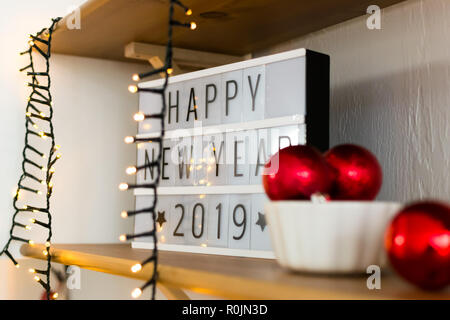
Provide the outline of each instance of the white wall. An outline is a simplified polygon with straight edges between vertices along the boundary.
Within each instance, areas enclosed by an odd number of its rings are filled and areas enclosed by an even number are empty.
[[[382,10],[382,30],[367,30],[364,16],[279,45],[259,53],[264,55],[302,47],[326,53],[331,56],[331,145],[349,142],[360,144],[372,150],[380,161],[384,170],[384,183],[379,198],[402,201],[428,197],[450,200],[450,19],[450,0],[410,0]]]
[[[120,212],[125,209],[134,208],[134,198],[131,194],[118,191],[118,184],[127,178],[124,172],[126,167],[135,163],[136,152],[134,146],[125,145],[122,140],[125,136],[136,133],[136,125],[132,118],[138,107],[137,95],[128,94],[127,87],[130,82],[130,74],[146,66],[91,59],[55,55],[53,61],[53,87],[55,107],[55,129],[61,149],[63,157],[56,167],[53,208],[54,216],[54,243],[106,243],[117,242],[120,234],[127,230],[132,230],[132,221],[120,219]]]
[[[56,142],[62,146],[62,159],[56,164],[55,185],[52,200],[54,243],[102,243],[117,242],[118,234],[132,231],[132,221],[126,221],[118,217],[121,210],[135,207],[132,193],[120,193],[117,186],[125,178],[124,169],[135,162],[136,149],[123,143],[123,136],[136,133],[136,125],[132,120],[132,115],[138,108],[137,96],[127,92],[131,74],[146,69],[145,65],[115,62],[58,55],[53,55],[51,60],[52,90],[54,101],[54,119]],[[24,112],[29,91],[25,86],[26,76],[17,70],[27,64],[27,56],[19,57],[18,53],[26,49],[27,35],[48,26],[52,17],[66,14],[69,7],[83,2],[74,0],[16,1],[0,1],[0,36],[2,43],[0,54],[0,111],[2,122],[0,126],[0,149],[2,153],[0,160],[1,175],[0,192],[0,244],[2,248],[8,237],[11,217],[13,192],[20,174],[21,154],[24,142]],[[20,271],[12,268],[10,262],[2,257],[0,261],[0,299],[17,298],[33,299],[38,297],[40,290],[26,271],[30,261],[21,261],[22,267]],[[101,298],[106,284],[106,276],[98,276],[98,282],[93,274],[82,291],[73,296],[80,298],[85,294],[99,293],[97,298]],[[106,296],[112,298],[126,298],[135,284],[118,279],[112,291]],[[40,239],[38,233],[33,238]]]

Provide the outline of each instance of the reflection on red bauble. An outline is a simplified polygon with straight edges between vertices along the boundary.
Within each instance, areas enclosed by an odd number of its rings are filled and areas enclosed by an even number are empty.
[[[406,207],[394,218],[387,231],[385,241],[385,245],[391,265],[400,275],[410,282],[424,289],[440,289],[450,284],[450,207],[442,203],[429,201],[416,203]]]
[[[382,170],[380,164],[372,153],[366,149],[356,145],[349,144],[345,144],[334,147],[325,154],[325,158],[327,162],[332,169],[335,176],[333,186],[331,190],[330,195],[333,200],[373,200],[377,195],[381,187],[382,181]]]
[[[314,147],[299,145],[297,146],[291,146],[283,149],[273,156],[265,166],[264,170],[263,181],[264,188],[268,196],[272,200],[289,200],[298,199],[303,200],[310,199],[311,194],[318,192],[327,194],[331,186],[331,173],[322,155]]]

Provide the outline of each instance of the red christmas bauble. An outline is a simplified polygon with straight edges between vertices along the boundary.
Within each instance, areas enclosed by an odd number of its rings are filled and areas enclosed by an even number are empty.
[[[348,144],[345,144],[334,147],[325,154],[326,161],[333,170],[334,176],[334,182],[330,192],[330,195],[333,200],[373,200],[380,190],[382,182],[382,170],[380,165],[375,156],[365,148],[356,145]]]
[[[385,245],[391,265],[400,275],[410,282],[424,289],[440,289],[450,284],[450,207],[445,204],[432,201],[415,203],[401,210],[391,223],[387,230],[385,240]]]
[[[311,195],[317,192],[324,193],[328,193],[331,186],[331,173],[322,155],[313,147],[300,145],[296,146],[291,146],[283,149],[270,158],[269,162],[265,165],[263,179],[263,185],[267,195],[272,200],[291,200],[295,199],[300,200],[310,199]]]

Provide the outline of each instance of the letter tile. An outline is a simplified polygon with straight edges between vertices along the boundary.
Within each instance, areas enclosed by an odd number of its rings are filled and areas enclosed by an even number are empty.
[[[266,216],[264,210],[264,206],[265,202],[269,201],[265,194],[253,194],[252,197],[251,224],[251,250],[260,250],[271,251],[272,249],[270,236],[269,231],[269,226],[267,226],[267,221]]]
[[[244,194],[246,195],[229,195],[229,211],[229,248],[242,249],[250,249],[251,217],[251,195]]]
[[[265,65],[244,69],[243,74],[243,120],[246,121],[260,120],[264,119],[266,87],[265,86]]]

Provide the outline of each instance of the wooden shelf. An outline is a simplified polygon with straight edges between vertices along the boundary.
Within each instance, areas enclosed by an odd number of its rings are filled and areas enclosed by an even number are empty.
[[[316,0],[312,1],[302,0],[223,0],[219,1],[203,0],[185,0],[185,4],[192,8],[194,13],[191,17],[184,16],[182,10],[178,10],[177,19],[184,21],[197,21],[198,28],[193,32],[184,28],[176,28],[174,35],[174,47],[198,50],[240,56],[263,49],[275,44],[366,14],[367,7],[374,2],[370,0]],[[131,42],[165,45],[167,28],[168,0],[89,0],[81,6],[81,30],[69,30],[66,23],[70,16],[65,17],[57,26],[52,45],[53,52],[62,54],[127,61],[124,55],[124,47]],[[389,6],[404,0],[379,0],[375,3],[381,7]],[[226,13],[221,18],[218,13]]]
[[[160,283],[165,286],[191,290],[200,293],[213,295],[229,299],[450,299],[450,290],[442,292],[424,292],[409,285],[394,275],[382,275],[382,290],[368,290],[366,286],[366,276],[322,276],[290,273],[278,266],[276,262],[272,260],[193,254],[161,251],[159,269]],[[133,249],[127,244],[104,244],[100,245],[53,245],[51,251],[53,261],[67,265],[76,265],[86,269],[144,280],[150,279],[152,272],[151,265],[147,266],[139,273],[132,273],[129,267],[149,256],[150,250]],[[39,259],[47,259],[42,253],[43,245],[24,245],[21,249],[22,255]]]

